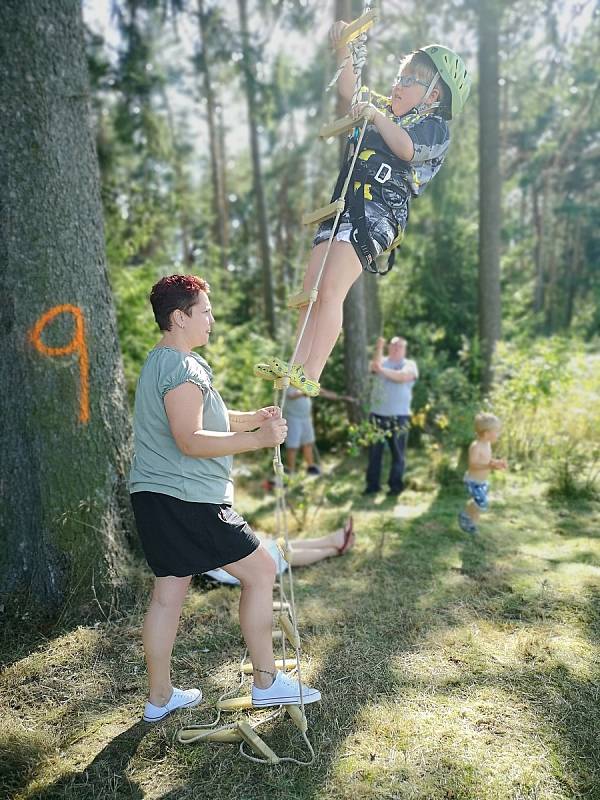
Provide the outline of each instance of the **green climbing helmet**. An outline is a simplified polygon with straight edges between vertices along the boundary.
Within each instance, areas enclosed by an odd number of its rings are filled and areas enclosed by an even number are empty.
[[[433,62],[443,80],[450,90],[451,95],[450,118],[459,114],[463,108],[469,96],[471,85],[471,80],[463,60],[458,54],[443,45],[431,44],[418,50],[428,55]]]

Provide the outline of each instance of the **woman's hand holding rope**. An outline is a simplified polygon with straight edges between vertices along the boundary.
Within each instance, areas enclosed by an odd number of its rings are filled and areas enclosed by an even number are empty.
[[[263,421],[259,428],[253,434],[256,438],[257,444],[257,448],[265,448],[274,447],[282,444],[285,440],[287,436],[287,421],[279,415],[269,417]]]

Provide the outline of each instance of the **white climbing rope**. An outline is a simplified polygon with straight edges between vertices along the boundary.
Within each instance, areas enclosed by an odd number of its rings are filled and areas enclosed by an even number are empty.
[[[281,614],[288,608],[294,634],[296,666],[288,674],[296,673],[299,684],[302,688],[301,652],[292,563],[289,557],[291,551],[287,518],[287,507],[283,479],[284,471],[281,456],[281,445],[274,447],[273,467],[275,476],[276,516],[276,527],[279,538],[283,534],[286,560],[288,564],[287,575],[289,594],[285,591],[283,566],[280,559],[278,574],[278,585]],[[217,716],[212,723],[183,726],[176,734],[177,740],[183,744],[205,739],[207,731],[217,732],[236,729],[236,722],[218,727],[222,711],[219,706],[220,702],[238,693],[244,684],[245,678],[243,668],[247,655],[247,649],[240,663],[241,680],[237,687],[221,695],[217,704]],[[362,70],[367,61],[367,33],[363,32],[349,43],[350,55],[346,57],[330,83],[328,89],[337,82],[349,58],[352,58],[355,86],[352,101],[354,107],[359,100],[362,83]],[[281,393],[277,404],[277,389],[274,388],[275,402],[283,411],[292,367],[295,362],[315,301],[311,291],[311,296],[286,374],[280,379]],[[364,118],[354,148],[352,160],[339,199],[346,197],[368,121]],[[338,209],[321,263],[312,290],[318,290],[342,211]],[[315,760],[314,750],[305,730],[300,729],[301,734],[310,754],[310,760],[301,760],[291,757],[277,757],[277,763],[287,762],[303,766],[310,766]],[[244,749],[245,740],[241,740],[239,748],[240,754],[251,762],[262,764],[274,763],[268,759],[253,756]],[[280,706],[256,723],[257,727],[282,715],[286,709]],[[285,673],[286,653],[286,634],[282,632],[283,669]],[[300,711],[305,721],[305,707],[302,690],[300,692]],[[198,736],[181,738],[183,731],[198,730]],[[364,13],[371,9],[367,4]]]

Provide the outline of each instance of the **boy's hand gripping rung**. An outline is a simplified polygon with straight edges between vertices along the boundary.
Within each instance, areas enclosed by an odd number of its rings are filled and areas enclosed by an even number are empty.
[[[340,45],[347,45],[371,27],[377,19],[378,15],[376,9],[371,9],[347,25],[340,38]]]
[[[335,120],[331,123],[326,124],[321,127],[319,131],[319,137],[324,138],[330,138],[348,132],[359,125],[370,112],[369,106],[365,106],[357,117],[354,117],[350,114]],[[369,103],[371,95],[369,91],[363,91],[360,96],[358,102],[362,102]]]

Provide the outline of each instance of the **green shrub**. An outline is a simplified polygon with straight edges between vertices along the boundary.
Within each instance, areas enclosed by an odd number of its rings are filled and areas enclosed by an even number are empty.
[[[551,468],[563,461],[566,455],[578,451],[589,463],[591,443],[597,441],[597,432],[600,428],[600,359],[595,355],[586,354],[581,343],[555,337],[548,339],[534,341],[520,347],[503,343],[498,348],[495,372],[496,384],[490,398],[490,407],[504,423],[500,447],[513,463],[529,463]]]
[[[460,486],[460,478],[459,471],[452,458],[445,453],[440,453],[438,457],[433,459],[432,463],[433,467],[432,472],[435,480],[441,487]]]
[[[599,478],[600,474],[600,450],[591,454],[587,451],[582,453],[578,446],[573,449],[567,451],[550,466],[548,478],[549,486],[547,492],[549,498],[556,501],[565,502],[587,501],[597,499],[600,494]]]

